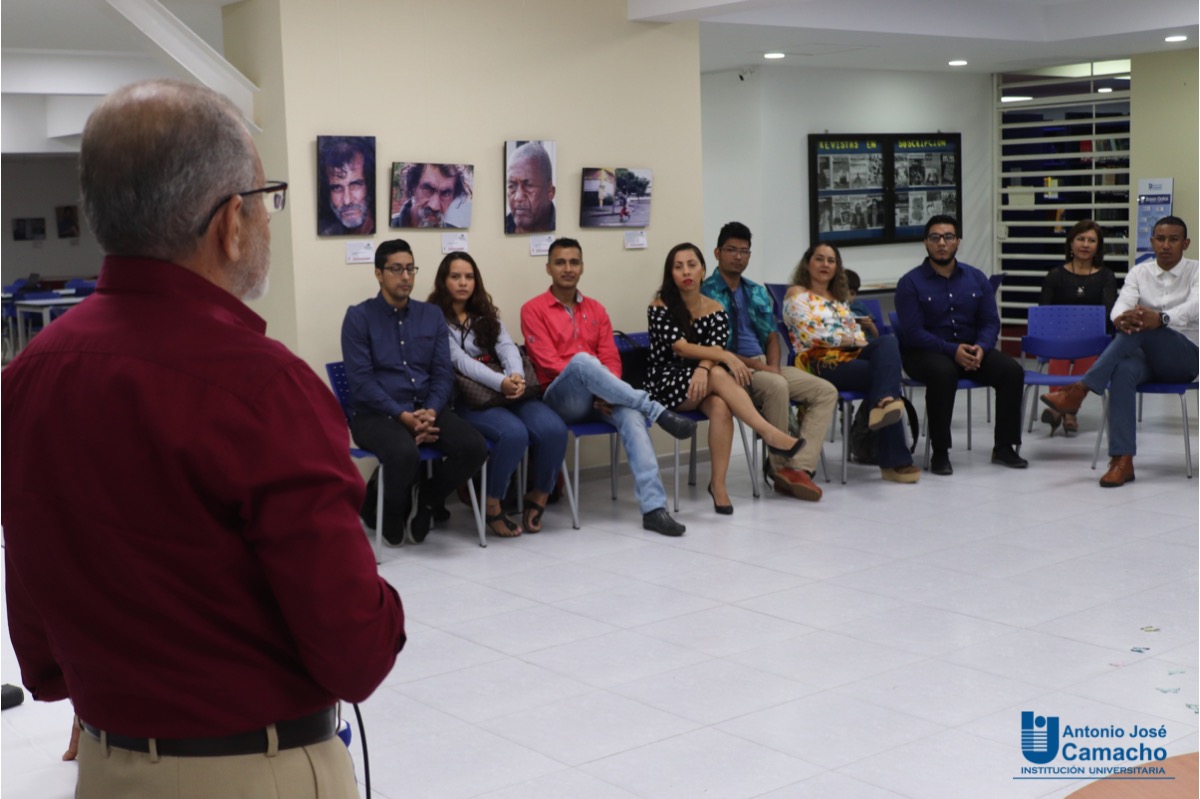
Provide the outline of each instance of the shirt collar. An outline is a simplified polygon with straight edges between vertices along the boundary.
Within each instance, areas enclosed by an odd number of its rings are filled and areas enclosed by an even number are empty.
[[[216,306],[233,315],[238,322],[261,334],[266,332],[267,322],[231,293],[189,269],[174,263],[157,259],[108,255],[103,261],[96,289],[98,293],[131,294],[154,294],[174,302],[198,302]]]

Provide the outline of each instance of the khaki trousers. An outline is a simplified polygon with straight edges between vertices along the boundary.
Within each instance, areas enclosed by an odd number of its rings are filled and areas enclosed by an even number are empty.
[[[341,739],[336,735],[318,744],[263,754],[216,757],[169,757],[108,747],[85,731],[80,734],[78,757],[79,773],[75,796],[79,799],[283,799],[359,799],[350,755]],[[267,733],[274,741],[274,726]]]
[[[802,402],[808,407],[800,426],[800,434],[807,442],[804,448],[789,462],[775,455],[769,456],[772,469],[788,468],[801,469],[811,473],[817,469],[824,440],[836,410],[837,390],[831,383],[796,367],[782,366],[780,374],[764,371],[753,371],[749,390],[755,404],[769,423],[783,431],[788,431],[790,401]]]

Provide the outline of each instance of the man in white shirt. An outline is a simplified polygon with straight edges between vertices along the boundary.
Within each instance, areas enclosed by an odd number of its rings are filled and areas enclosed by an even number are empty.
[[[1109,389],[1109,467],[1099,484],[1104,487],[1117,487],[1134,480],[1133,457],[1136,452],[1136,387],[1145,382],[1181,383],[1194,381],[1200,369],[1197,331],[1200,308],[1198,301],[1199,262],[1183,258],[1183,253],[1190,245],[1184,220],[1170,215],[1157,221],[1150,238],[1157,261],[1138,264],[1128,273],[1111,315],[1118,334],[1079,382],[1041,397],[1042,402],[1060,412],[1075,413],[1089,390],[1100,394]]]

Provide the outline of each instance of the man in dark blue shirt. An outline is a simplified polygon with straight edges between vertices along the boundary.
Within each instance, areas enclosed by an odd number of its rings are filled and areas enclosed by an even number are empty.
[[[950,431],[958,380],[967,378],[990,386],[996,390],[996,418],[992,462],[1012,468],[1026,468],[1028,463],[1016,453],[1021,442],[1020,419],[1024,374],[1022,366],[995,347],[1001,327],[993,289],[987,277],[979,270],[955,259],[961,231],[958,221],[949,215],[935,215],[925,224],[926,261],[900,278],[895,295],[904,370],[912,377],[926,384],[928,433],[933,451],[930,468],[934,474],[947,475],[953,472],[948,453],[952,443]]]
[[[375,274],[381,293],[348,309],[342,327],[343,358],[351,396],[351,431],[358,445],[375,453],[386,468],[383,537],[388,544],[400,545],[411,509],[412,488],[420,472],[418,445],[435,444],[448,457],[436,465],[433,479],[421,485],[410,528],[414,542],[421,543],[428,533],[435,508],[441,507],[447,495],[477,472],[488,455],[484,437],[447,408],[454,380],[449,351],[448,329],[442,311],[435,306],[410,299],[417,270],[409,243],[397,238],[379,245],[375,254]],[[372,492],[369,492],[362,516],[374,519]]]

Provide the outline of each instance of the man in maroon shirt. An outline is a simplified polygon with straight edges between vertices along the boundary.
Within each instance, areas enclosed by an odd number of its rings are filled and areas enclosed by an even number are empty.
[[[95,293],[38,336],[3,373],[0,458],[5,477],[3,513],[9,627],[26,688],[43,702],[71,698],[80,722],[78,797],[265,796],[358,797],[349,755],[334,733],[337,700],[362,701],[384,680],[405,640],[403,611],[397,592],[380,577],[357,517],[364,486],[348,455],[348,432],[335,398],[304,362],[264,335],[266,323],[242,303],[265,292],[269,259],[269,213],[283,208],[286,184],[266,182],[256,150],[232,103],[208,89],[169,80],[127,86],[102,101],[86,124],[80,156],[82,195],[88,220],[106,254]]]

